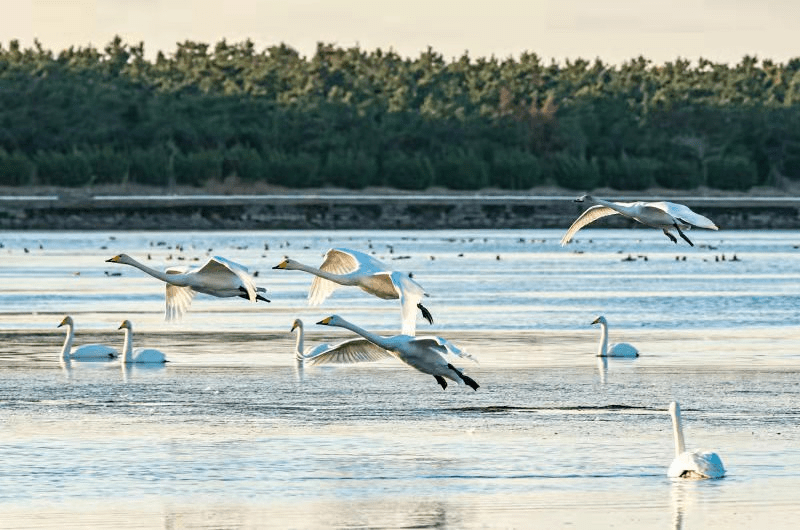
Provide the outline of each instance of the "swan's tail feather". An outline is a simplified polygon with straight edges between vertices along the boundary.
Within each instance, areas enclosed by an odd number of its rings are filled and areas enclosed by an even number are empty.
[[[422,315],[432,326],[433,322],[433,318],[430,312],[420,303],[418,303],[417,306],[420,310],[422,313]]]
[[[454,367],[453,365],[448,363],[448,367],[456,373],[464,382],[466,384],[471,387],[475,391],[481,386],[477,382],[468,376],[467,376],[462,372]]]
[[[438,375],[434,375],[434,377],[439,384],[440,384],[443,389],[446,389],[447,387],[447,383],[445,379],[442,376]]]

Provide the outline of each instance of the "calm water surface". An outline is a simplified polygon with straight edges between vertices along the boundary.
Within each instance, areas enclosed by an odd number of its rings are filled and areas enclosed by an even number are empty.
[[[800,232],[692,232],[695,248],[674,245],[658,232],[645,230],[588,230],[566,249],[557,245],[562,231],[366,232],[0,232],[0,528],[263,528],[529,528],[795,528],[800,514],[800,326]],[[376,256],[413,275],[432,295],[427,301],[436,325],[419,322],[419,332],[442,334],[478,357],[481,364],[460,363],[482,385],[478,392],[452,385],[444,392],[432,378],[391,361],[358,366],[295,369],[289,327],[296,316],[305,319],[308,345],[350,337],[346,332],[313,324],[335,312],[367,328],[393,334],[399,326],[399,306],[343,287],[318,309],[305,305],[310,277],[302,272],[271,270],[285,255],[315,265],[329,246],[371,250]],[[181,323],[163,322],[163,285],[136,269],[103,262],[121,251],[155,267],[194,263],[212,253],[249,265],[273,301],[268,305],[198,296]],[[160,348],[172,362],[165,367],[122,369],[118,363],[58,363],[63,331],[55,328],[66,313],[76,319],[77,343],[98,342],[122,346],[121,320],[133,320],[137,345]],[[717,450],[728,468],[728,477],[717,481],[670,481],[665,472],[674,454],[667,405],[675,399],[683,405],[687,446]],[[639,359],[599,361],[595,356],[600,331],[588,324],[600,313],[608,317],[612,339],[634,343],[643,353]]]

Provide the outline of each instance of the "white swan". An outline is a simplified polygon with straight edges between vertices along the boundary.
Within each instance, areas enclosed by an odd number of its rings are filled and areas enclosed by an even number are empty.
[[[401,304],[402,324],[402,334],[414,336],[416,328],[416,313],[417,307],[429,323],[433,325],[433,319],[429,311],[420,302],[423,296],[427,296],[423,288],[406,274],[392,270],[376,259],[364,253],[348,249],[329,249],[319,269],[287,258],[273,269],[300,270],[315,275],[308,297],[310,305],[315,306],[320,304],[340,285],[359,287],[366,292],[383,299],[399,299]]]
[[[466,384],[476,391],[479,387],[478,383],[466,375],[446,360],[445,355],[449,354],[474,360],[471,356],[458,348],[448,341],[439,337],[414,337],[406,335],[397,335],[389,337],[385,337],[371,333],[355,325],[336,315],[332,315],[322,320],[317,324],[341,327],[352,331],[360,335],[374,345],[388,351],[400,360],[419,371],[433,376],[444,390],[447,386],[446,378],[460,384]]]
[[[391,353],[362,338],[343,341],[332,346],[326,343],[304,349],[304,328],[302,320],[296,318],[290,331],[297,330],[296,339],[295,357],[298,364],[310,365],[333,364],[351,364],[376,361],[394,357]]]
[[[586,195],[574,200],[577,202],[592,202],[597,203],[585,211],[575,220],[561,240],[561,246],[566,245],[580,229],[596,220],[607,216],[619,214],[628,217],[653,228],[661,229],[667,237],[676,244],[678,239],[669,231],[675,229],[682,238],[692,246],[694,245],[681,229],[688,229],[693,226],[713,230],[719,229],[711,220],[694,212],[684,205],[665,201],[655,202],[634,202],[630,203],[612,202]]]
[[[71,360],[92,360],[94,361],[115,359],[119,354],[115,348],[101,344],[88,344],[72,349],[72,345],[74,337],[74,322],[71,316],[66,316],[57,327],[67,326],[67,333],[61,354],[61,360],[67,362]]]
[[[181,317],[187,310],[196,292],[202,293],[218,297],[241,297],[254,302],[258,300],[270,301],[258,293],[265,292],[265,288],[257,287],[254,280],[249,274],[245,266],[215,255],[199,268],[193,269],[183,266],[176,266],[168,268],[163,272],[151,268],[124,254],[120,254],[105,261],[130,265],[166,283],[166,304],[165,319],[172,320]]]
[[[124,329],[125,336],[123,349],[124,355],[122,362],[126,364],[131,363],[146,363],[150,364],[167,362],[165,355],[161,351],[154,349],[137,348],[133,351],[132,342],[133,338],[132,325],[129,320],[124,320],[118,329]]]
[[[635,347],[627,343],[621,343],[613,344],[610,348],[608,345],[608,326],[606,318],[603,316],[598,316],[591,324],[600,324],[601,328],[601,339],[599,345],[597,356],[600,357],[639,357],[639,352]]]
[[[676,456],[668,470],[668,476],[672,478],[693,478],[697,479],[716,478],[722,478],[725,474],[724,466],[719,456],[715,452],[686,451],[682,428],[680,408],[677,402],[672,402],[669,409],[672,420]]]

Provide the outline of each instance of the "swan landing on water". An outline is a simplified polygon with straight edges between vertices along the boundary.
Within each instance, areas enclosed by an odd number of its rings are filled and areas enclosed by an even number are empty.
[[[617,343],[608,348],[608,326],[606,318],[604,316],[600,316],[592,322],[592,325],[596,324],[600,324],[601,328],[601,338],[597,355],[599,357],[626,357],[631,358],[640,356],[638,350],[630,344],[626,343]]]
[[[668,477],[675,478],[707,479],[722,478],[725,474],[725,470],[721,459],[716,453],[708,451],[686,451],[685,446],[681,420],[680,407],[677,402],[671,402],[669,410],[672,420],[676,456],[668,470]]]
[[[575,220],[561,240],[561,246],[566,245],[580,229],[600,218],[618,214],[635,220],[647,226],[661,230],[672,242],[677,243],[677,239],[670,231],[675,229],[680,237],[693,246],[692,241],[681,231],[688,229],[693,226],[713,230],[718,230],[717,226],[709,219],[693,211],[684,205],[665,201],[655,202],[633,202],[629,203],[613,202],[586,195],[575,199],[575,202],[592,202],[596,204],[585,211]]]
[[[331,315],[316,324],[322,325],[335,326],[351,330],[364,338],[374,345],[388,351],[403,362],[421,372],[432,375],[444,390],[447,386],[445,378],[453,381],[460,385],[465,384],[475,390],[479,388],[478,383],[448,362],[445,356],[449,354],[474,360],[470,355],[458,348],[448,341],[439,337],[414,337],[406,335],[399,335],[388,337],[374,334],[359,327],[336,315]]]

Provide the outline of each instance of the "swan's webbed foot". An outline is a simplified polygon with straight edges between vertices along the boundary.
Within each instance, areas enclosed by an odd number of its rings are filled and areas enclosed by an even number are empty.
[[[666,229],[662,229],[663,232],[673,243],[677,244],[677,239]]]
[[[418,303],[417,306],[420,310],[422,313],[422,315],[432,326],[433,322],[433,318],[430,312],[420,303]]]
[[[681,237],[693,247],[694,245],[691,240],[687,237],[677,224],[674,225],[674,226]]]
[[[442,376],[438,375],[434,375],[434,377],[439,384],[440,384],[443,389],[446,389],[447,385],[447,383],[445,379]]]
[[[479,384],[474,380],[468,376],[467,376],[462,372],[454,367],[453,365],[448,363],[447,367],[452,370],[461,378],[464,383],[476,391],[479,387]]]

